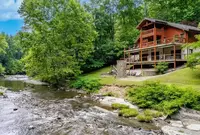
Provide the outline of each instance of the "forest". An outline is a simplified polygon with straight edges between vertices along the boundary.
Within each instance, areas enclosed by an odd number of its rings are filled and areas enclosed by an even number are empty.
[[[0,34],[0,73],[5,74],[20,74],[25,73],[28,75],[53,84],[57,84],[66,80],[70,80],[75,78],[81,74],[93,71],[102,67],[115,64],[116,60],[121,58],[123,53],[123,48],[133,47],[134,43],[138,36],[139,32],[136,27],[141,20],[146,17],[159,19],[167,21],[174,22],[196,26],[197,27],[200,21],[200,0],[118,0],[89,0],[85,1],[71,0],[24,0],[18,12],[24,20],[24,25],[21,31],[14,36],[7,35],[3,33]]]

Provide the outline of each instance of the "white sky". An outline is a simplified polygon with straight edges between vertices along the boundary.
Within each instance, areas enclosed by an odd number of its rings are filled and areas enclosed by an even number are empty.
[[[0,0],[0,21],[9,20],[13,20],[20,19],[20,16],[17,12],[18,8],[19,8],[21,3],[23,0]]]

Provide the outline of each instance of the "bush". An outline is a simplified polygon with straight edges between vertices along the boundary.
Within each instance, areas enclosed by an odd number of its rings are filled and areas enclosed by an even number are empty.
[[[193,109],[200,110],[200,92],[192,89],[185,89],[179,88],[175,86],[174,85],[170,86],[156,82],[149,82],[145,84],[134,89],[130,89],[128,92],[128,99],[133,102],[137,104],[138,106],[142,108],[146,108],[155,109],[165,113],[165,114],[170,115],[177,112],[181,107],[187,107]]]
[[[159,62],[156,66],[155,68],[157,72],[157,73],[162,74],[164,74],[166,70],[167,72],[168,68],[168,63],[166,62]]]
[[[139,114],[137,117],[137,120],[141,122],[151,122],[153,118],[152,116],[147,116],[143,114]]]
[[[130,108],[128,109],[123,109],[119,111],[119,116],[130,117],[136,117],[138,115],[138,111],[135,109]]]
[[[5,71],[5,69],[2,65],[1,63],[0,66],[0,74],[3,74]]]
[[[82,78],[78,78],[76,81],[72,82],[71,87],[74,88],[78,89],[82,89],[88,92],[88,93],[92,93],[97,92],[101,87],[101,83],[100,85],[99,79],[95,78],[91,78],[81,77]]]
[[[163,116],[162,112],[154,111],[148,109],[144,111],[144,115],[149,116],[151,116],[155,118]]]
[[[5,94],[2,92],[0,92],[0,96],[3,96]]]
[[[114,103],[111,105],[113,109],[128,109],[130,107],[127,105],[116,103]]]

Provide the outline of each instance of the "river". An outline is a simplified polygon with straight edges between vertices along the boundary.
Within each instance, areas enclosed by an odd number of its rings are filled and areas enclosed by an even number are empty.
[[[80,91],[68,90],[60,91],[54,88],[44,85],[39,85],[26,83],[27,78],[23,79],[23,77],[20,79],[0,79],[0,86],[6,87],[8,89],[4,92],[7,97],[0,97],[0,135],[153,135],[162,134],[159,128],[152,123],[141,123],[134,119],[131,119],[119,117],[114,113],[111,108],[103,106],[94,100],[89,96]]]

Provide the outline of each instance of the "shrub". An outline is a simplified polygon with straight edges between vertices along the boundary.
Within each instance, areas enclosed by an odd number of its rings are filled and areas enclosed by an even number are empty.
[[[151,116],[155,118],[163,116],[162,112],[154,111],[148,109],[144,111],[144,115],[149,116]]]
[[[137,104],[139,107],[146,108],[155,109],[165,113],[165,114],[170,115],[177,112],[181,107],[187,107],[193,109],[200,110],[200,92],[192,89],[185,89],[179,88],[175,86],[170,86],[156,82],[147,82],[147,83],[134,89],[130,89],[128,92],[128,99],[133,102]]]
[[[166,62],[161,62],[159,63],[155,66],[155,68],[157,72],[157,73],[162,74],[166,73],[164,72],[168,70],[168,63]]]
[[[127,105],[116,103],[114,103],[111,105],[113,109],[128,109],[130,107]]]
[[[0,66],[0,74],[3,74],[5,71],[5,69],[2,65],[1,63]]]
[[[147,116],[143,114],[139,114],[137,117],[137,120],[141,122],[151,122],[153,118],[152,116]]]
[[[88,93],[92,93],[97,92],[101,87],[101,83],[100,85],[99,79],[95,78],[91,78],[81,77],[76,80],[77,81],[72,82],[71,87],[78,89],[82,89],[88,92]]]
[[[130,117],[136,117],[138,115],[138,111],[137,110],[132,108],[127,108],[129,109],[123,109],[119,111],[119,116]]]
[[[5,94],[2,92],[0,92],[0,96],[3,96]]]

